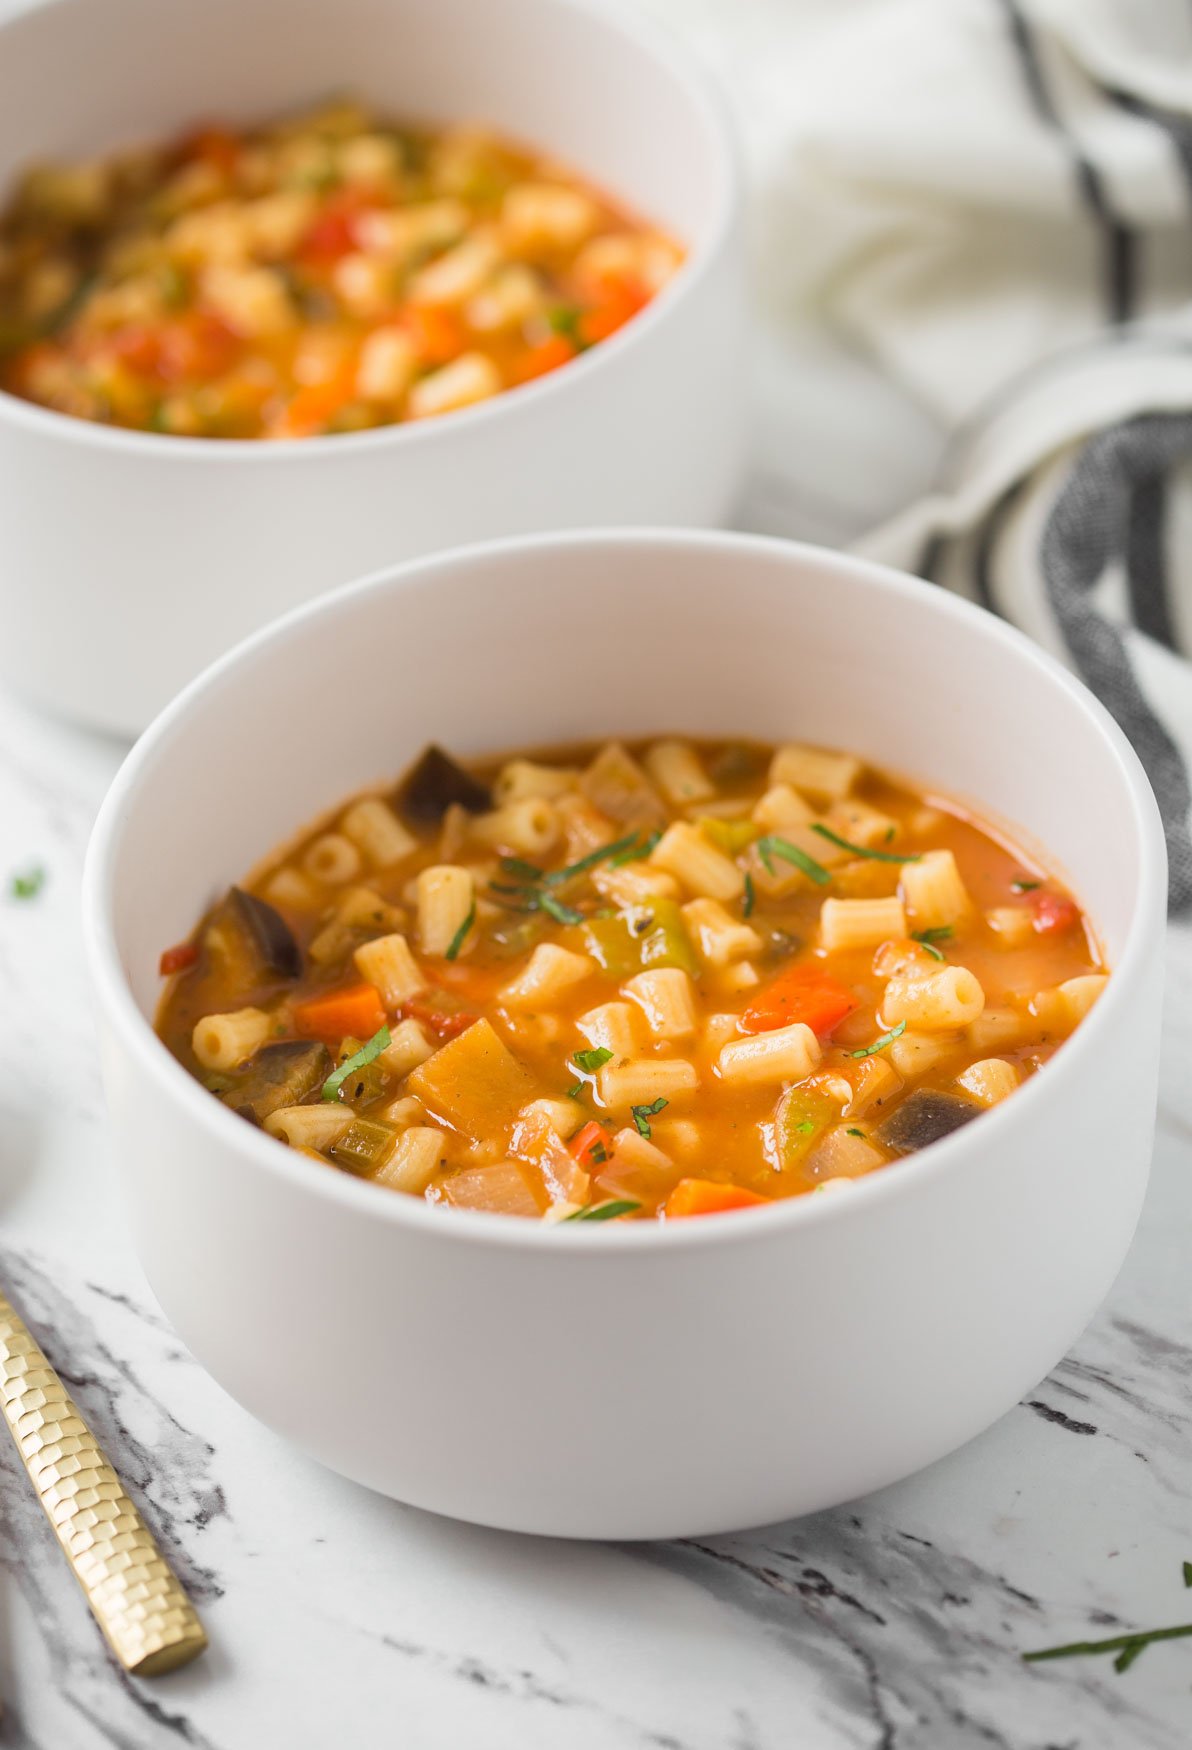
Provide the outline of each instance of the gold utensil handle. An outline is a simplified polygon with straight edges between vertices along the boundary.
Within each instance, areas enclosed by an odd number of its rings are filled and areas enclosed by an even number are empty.
[[[195,1610],[107,1458],[23,1321],[0,1291],[0,1397],[4,1414],[35,1490],[94,1615],[119,1662],[130,1672],[143,1677],[171,1671],[201,1654],[208,1642]]]

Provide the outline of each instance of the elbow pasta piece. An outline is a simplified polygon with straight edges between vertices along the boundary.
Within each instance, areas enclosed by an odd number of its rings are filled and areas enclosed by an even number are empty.
[[[614,1060],[630,1059],[636,1054],[639,1043],[640,1013],[626,1001],[613,1001],[598,1006],[577,1017],[576,1026],[591,1047],[612,1051]]]
[[[655,743],[645,752],[643,762],[651,778],[669,802],[676,807],[703,801],[715,795],[715,788],[709,780],[695,751],[688,743],[676,740],[663,740]]]
[[[566,1098],[541,1098],[528,1103],[518,1116],[522,1121],[545,1123],[559,1139],[566,1141],[584,1124],[587,1115],[584,1108],[577,1100]]]
[[[828,803],[840,800],[850,793],[862,770],[861,761],[852,756],[825,751],[796,744],[787,744],[778,748],[771,761],[769,777],[772,785],[786,784],[818,803]]]
[[[670,1157],[653,1141],[641,1136],[634,1127],[624,1127],[615,1133],[613,1139],[613,1153],[617,1167],[627,1170],[651,1173],[661,1173],[669,1171],[672,1165]]]
[[[668,1103],[695,1092],[699,1078],[693,1064],[680,1058],[652,1058],[609,1062],[598,1071],[597,1084],[601,1103],[606,1107],[620,1110],[633,1105],[647,1105],[662,1097]]]
[[[1018,1043],[1022,1038],[1026,1028],[1025,1018],[1014,1009],[988,1007],[967,1026],[966,1035],[969,1044],[979,1051],[997,1050]]]
[[[400,1133],[393,1151],[374,1175],[374,1181],[388,1188],[418,1195],[424,1191],[433,1175],[445,1161],[446,1137],[442,1131],[428,1126],[412,1126]]]
[[[905,1080],[910,1081],[927,1073],[958,1050],[958,1041],[954,1035],[945,1037],[937,1034],[915,1032],[908,1030],[886,1048],[885,1053],[896,1072]]]
[[[517,759],[507,762],[501,769],[493,785],[493,796],[499,806],[529,798],[552,800],[575,788],[579,776],[577,768],[542,765],[528,760]]]
[[[525,858],[543,857],[557,842],[560,834],[560,820],[558,812],[545,797],[527,796],[511,802],[492,812],[473,817],[471,824],[472,834],[487,844]]]
[[[776,784],[766,791],[752,809],[752,819],[764,832],[789,837],[798,829],[810,826],[817,817],[809,802],[788,784]],[[822,841],[829,850],[828,841]]]
[[[293,1147],[302,1147],[320,1151],[331,1147],[347,1130],[355,1119],[352,1110],[330,1103],[315,1105],[301,1105],[279,1108],[265,1118],[263,1127],[268,1134]]]
[[[597,891],[621,909],[647,905],[651,899],[677,897],[680,891],[678,882],[664,871],[651,869],[642,864],[633,864],[620,867],[598,867],[592,871],[592,882]]]
[[[393,1010],[427,989],[427,982],[403,934],[396,932],[363,944],[354,951],[354,963],[363,978],[376,987],[387,1009]]]
[[[1006,947],[1021,947],[1030,941],[1034,933],[1033,915],[1029,908],[1022,906],[996,907],[985,912],[985,922]]]
[[[432,1055],[435,1048],[418,1022],[411,1017],[398,1023],[391,1029],[390,1044],[381,1051],[379,1059],[385,1070],[398,1079],[402,1078]]]
[[[751,962],[742,960],[720,969],[716,975],[716,983],[719,994],[726,996],[738,995],[757,986],[760,982],[760,976],[756,968]]]
[[[407,1128],[421,1123],[425,1117],[425,1109],[419,1099],[412,1095],[404,1095],[393,1100],[383,1107],[379,1115],[387,1121],[401,1128]]]
[[[721,1077],[727,1081],[741,1083],[775,1083],[801,1081],[818,1067],[822,1055],[818,1039],[810,1027],[797,1022],[788,1026],[728,1042],[720,1049],[717,1066]]]
[[[356,879],[361,872],[362,865],[360,853],[352,841],[339,832],[321,834],[309,847],[304,858],[304,867],[309,875],[326,885],[341,885]]]
[[[1083,1020],[1101,995],[1108,981],[1106,974],[1090,974],[1075,977],[1063,982],[1058,988],[1065,1010],[1068,1024],[1073,1027]]]
[[[467,237],[412,276],[406,288],[406,295],[413,304],[448,306],[463,304],[481,289],[501,264],[500,250],[492,234],[478,232]],[[463,355],[480,359],[495,372],[495,367],[485,354]]]
[[[366,797],[341,814],[339,828],[375,868],[385,868],[405,859],[417,846],[417,840],[397,817],[392,808],[378,797]]]
[[[192,1035],[192,1049],[200,1064],[207,1070],[224,1071],[237,1067],[255,1053],[272,1035],[275,1024],[269,1015],[253,1006],[236,1011],[207,1015],[195,1025]]]
[[[650,854],[650,862],[672,874],[693,896],[714,898],[723,901],[739,898],[744,890],[744,875],[732,860],[709,842],[699,829],[690,823],[681,821],[670,825]]]
[[[722,1012],[709,1015],[704,1024],[702,1040],[705,1049],[715,1055],[726,1042],[740,1037],[740,1032],[737,1015],[729,1012]]]
[[[991,1058],[970,1064],[957,1078],[958,1085],[983,1105],[990,1106],[999,1102],[1015,1091],[1019,1084],[1018,1070],[1005,1059]]]
[[[507,191],[501,208],[500,227],[502,240],[512,254],[533,257],[578,247],[596,227],[599,215],[593,201],[581,191],[564,185],[544,182],[527,182],[515,185]]]
[[[407,397],[407,415],[414,420],[435,416],[476,404],[499,393],[504,385],[497,367],[485,354],[469,351],[414,383]]]
[[[474,913],[475,889],[471,871],[457,864],[439,864],[422,870],[417,877],[417,936],[420,949],[425,955],[444,957]],[[466,934],[457,952],[463,952],[471,945]]]
[[[708,967],[719,968],[760,951],[763,945],[761,937],[751,925],[734,917],[715,899],[701,898],[687,902],[680,910],[699,959]]]
[[[300,911],[313,910],[320,902],[319,889],[299,870],[287,865],[272,872],[265,883],[264,896],[273,906]]]
[[[917,929],[948,927],[960,922],[971,911],[971,901],[957,867],[954,855],[950,850],[935,850],[924,853],[919,861],[902,865],[900,881],[902,896],[908,915]]]
[[[981,1013],[984,1007],[984,992],[977,978],[965,967],[948,966],[929,974],[916,972],[889,979],[882,999],[881,1018],[884,1026],[893,1027],[901,1023],[920,1031],[955,1031],[969,1026]]]
[[[501,988],[498,999],[507,1006],[528,1008],[549,1007],[597,971],[597,963],[591,956],[573,951],[552,943],[541,943],[534,948],[529,962],[517,977]]]
[[[622,989],[642,1010],[651,1034],[655,1039],[665,1041],[681,1041],[693,1037],[698,1029],[698,1019],[692,982],[686,971],[674,967],[643,971],[627,980]]]
[[[829,810],[824,823],[838,835],[863,848],[881,847],[893,841],[897,835],[898,824],[893,817],[860,801],[849,799],[834,804]]]
[[[876,946],[892,938],[906,937],[907,930],[902,901],[894,896],[874,899],[826,899],[821,906],[820,921],[822,946],[829,951]]]

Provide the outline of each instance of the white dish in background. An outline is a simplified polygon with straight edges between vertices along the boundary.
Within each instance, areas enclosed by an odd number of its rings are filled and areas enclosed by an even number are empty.
[[[1027,1393],[1071,1345],[1114,1278],[1132,1234],[1146,1184],[1154,1116],[1165,903],[1165,850],[1155,802],[1137,759],[1109,715],[1070,675],[1004,623],[938,589],[847,556],[741,536],[627,531],[545,537],[452,553],[373,578],[299,611],[216,664],[161,716],[131,754],[101,810],[85,873],[85,928],[96,988],[114,1144],[138,1252],[162,1305],[200,1361],[253,1413],[335,1469],[406,1502],[500,1527],[578,1537],[639,1538],[714,1532],[816,1510],[896,1480],[967,1441]],[[549,1225],[435,1207],[316,1165],[238,1120],[182,1069],[152,1031],[161,948],[185,936],[221,889],[350,790],[391,779],[432,739],[465,754],[657,730],[802,739],[845,748],[977,806],[1045,850],[1097,927],[1113,970],[1104,997],[1054,1059],[1009,1100],[948,1138],[838,1194],[678,1224]],[[344,734],[326,733],[335,700],[343,701]]]
[[[200,668],[244,635],[313,595],[365,570],[464,541],[582,523],[717,524],[731,512],[743,465],[744,394],[741,205],[733,140],[721,102],[680,48],[641,19],[576,0],[170,0],[51,0],[0,24],[0,200],[23,165],[169,137],[205,117],[250,124],[340,88],[353,90],[391,114],[432,122],[479,119],[552,153],[687,244],[690,257],[663,293],[621,332],[549,378],[458,414],[356,434],[278,443],[189,439],[130,432],[66,417],[0,392],[0,673],[35,702],[109,730],[134,733]]]

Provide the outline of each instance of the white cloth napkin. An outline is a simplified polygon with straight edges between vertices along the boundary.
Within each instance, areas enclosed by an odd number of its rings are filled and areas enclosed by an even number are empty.
[[[824,347],[844,345],[900,388],[919,463],[904,510],[857,543],[863,551],[934,578],[1011,618],[1072,665],[1118,717],[1151,775],[1167,828],[1173,910],[1192,906],[1188,768],[1192,758],[1192,378],[1192,5],[1182,0],[648,0],[649,7],[695,41],[724,78],[743,125],[755,184],[758,279],[770,334],[799,331],[804,362],[810,324]],[[808,444],[775,450],[773,416],[764,469],[780,478],[795,534]],[[798,397],[800,366],[770,347],[762,403]],[[940,436],[934,457],[919,435],[923,422]],[[866,432],[856,432],[857,465],[865,464]]]

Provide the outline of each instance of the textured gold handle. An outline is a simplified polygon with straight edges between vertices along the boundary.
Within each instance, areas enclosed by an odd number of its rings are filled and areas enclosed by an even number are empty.
[[[194,1608],[106,1457],[23,1321],[0,1291],[0,1393],[5,1417],[32,1483],[85,1596],[116,1657],[127,1670],[141,1677],[164,1673],[185,1664],[202,1652],[208,1641]]]

